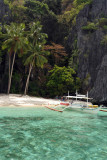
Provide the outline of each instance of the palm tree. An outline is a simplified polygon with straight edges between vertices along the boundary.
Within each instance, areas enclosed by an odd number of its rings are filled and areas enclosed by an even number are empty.
[[[47,36],[46,34],[42,33],[41,34],[42,27],[38,21],[37,23],[33,23],[32,27],[31,28],[31,32],[29,38],[30,42],[29,43],[29,50],[28,55],[29,53],[28,57],[25,62],[25,65],[28,65],[29,63],[29,71],[26,83],[25,88],[24,94],[26,95],[28,89],[29,81],[32,69],[33,69],[33,66],[35,66],[43,68],[44,63],[47,63],[47,60],[44,55],[48,54],[48,52],[44,51],[44,46],[46,42],[46,40],[45,40]]]
[[[11,82],[13,71],[14,64],[15,60],[16,53],[23,53],[24,49],[25,50],[27,43],[28,45],[28,41],[27,39],[24,35],[25,25],[23,24],[18,24],[20,25],[13,23],[9,24],[11,25],[5,25],[6,33],[5,35],[6,39],[3,44],[2,48],[4,49],[8,49],[9,57],[9,74],[8,89],[7,93],[9,94],[10,92]],[[11,65],[10,61],[11,57],[12,53],[13,54],[12,65]]]

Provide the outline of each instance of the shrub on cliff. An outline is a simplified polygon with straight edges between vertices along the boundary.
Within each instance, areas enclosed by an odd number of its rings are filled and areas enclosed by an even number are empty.
[[[107,46],[107,35],[105,35],[102,40],[101,42],[102,44]]]
[[[75,25],[76,23],[76,18],[79,13],[85,6],[85,5],[93,3],[92,2],[92,0],[75,0],[71,2],[72,4],[70,9],[69,7],[69,11],[66,11],[63,15],[63,20],[64,18],[67,22],[68,23],[72,23],[72,25]],[[63,0],[63,4],[65,1],[66,0]],[[68,1],[67,2],[68,4]]]
[[[88,31],[92,32],[96,30],[97,28],[96,24],[92,22],[89,22],[88,25],[82,27],[82,30],[89,32]]]

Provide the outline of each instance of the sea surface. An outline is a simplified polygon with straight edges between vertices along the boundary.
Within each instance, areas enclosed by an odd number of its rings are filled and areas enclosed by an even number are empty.
[[[41,107],[41,108],[26,107],[20,108],[22,107],[0,107],[0,160],[107,160],[107,116],[100,116],[96,114],[80,112],[76,111],[70,111],[66,110],[62,113],[50,110],[46,108]]]

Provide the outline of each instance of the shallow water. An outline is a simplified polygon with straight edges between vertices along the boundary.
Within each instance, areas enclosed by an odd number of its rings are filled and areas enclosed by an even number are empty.
[[[0,108],[0,160],[107,160],[107,117],[101,117],[95,114],[90,114],[82,112],[70,111],[65,111],[62,113],[53,111],[46,108],[20,108]]]

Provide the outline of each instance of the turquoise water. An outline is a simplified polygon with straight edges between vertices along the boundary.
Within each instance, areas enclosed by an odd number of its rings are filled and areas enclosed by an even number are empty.
[[[46,108],[20,108],[0,108],[0,160],[107,160],[107,117],[98,116],[95,114],[89,114],[81,112],[69,111],[65,111],[62,113],[53,111]]]

